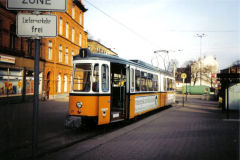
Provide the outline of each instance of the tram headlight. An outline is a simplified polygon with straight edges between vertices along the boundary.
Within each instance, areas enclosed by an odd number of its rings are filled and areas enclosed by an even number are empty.
[[[82,102],[77,102],[76,105],[77,108],[81,108],[82,106]]]

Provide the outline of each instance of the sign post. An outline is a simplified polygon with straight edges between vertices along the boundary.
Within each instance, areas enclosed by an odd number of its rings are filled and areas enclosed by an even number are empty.
[[[35,41],[35,54],[34,71],[34,96],[33,113],[33,146],[33,158],[34,160],[36,156],[37,158],[38,141],[38,117],[39,99],[39,69],[40,51],[40,38],[36,38]]]
[[[183,81],[182,91],[183,103],[183,108],[184,106],[184,84],[186,77],[187,79],[187,74],[186,73],[182,73],[181,76],[181,77]]]
[[[59,12],[65,12],[67,8],[67,0],[6,0],[6,6],[8,10],[22,10],[33,11],[32,14],[22,13],[17,14],[17,28],[16,32],[18,37],[28,37],[35,40],[35,51],[34,74],[34,92],[33,115],[33,131],[32,154],[32,158],[35,160],[37,156],[38,146],[38,117],[39,95],[39,71],[40,49],[40,39],[43,37],[57,37],[57,15],[51,15],[41,14],[40,11]]]

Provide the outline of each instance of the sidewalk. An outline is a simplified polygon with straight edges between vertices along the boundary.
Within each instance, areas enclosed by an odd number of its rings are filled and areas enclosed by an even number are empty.
[[[165,138],[172,140],[170,144],[168,140],[165,143],[167,148],[177,149],[175,145],[179,143],[179,138],[182,137],[187,145],[191,149],[188,145],[193,143],[193,142],[201,144],[204,142],[204,147],[208,144],[213,143],[211,146],[210,151],[219,151],[211,147],[216,147],[221,144],[231,150],[232,157],[236,157],[236,147],[238,143],[239,124],[238,119],[226,119],[226,114],[223,113],[218,106],[217,102],[201,100],[199,96],[189,96],[183,108],[181,102],[182,98],[178,96],[179,103],[170,108],[145,118],[119,130],[114,131],[112,134],[120,134],[116,132],[135,132],[135,127],[142,130],[140,126],[154,125],[146,129],[150,131],[152,127],[158,129],[156,132],[160,137],[152,137],[153,139],[158,138],[165,140]],[[21,160],[31,156],[32,130],[32,103],[23,103],[19,104],[10,104],[0,107],[0,125],[2,126],[0,129],[0,154],[1,160]],[[50,151],[57,151],[67,146],[70,146],[94,135],[94,131],[90,132],[82,132],[80,135],[78,132],[71,130],[64,129],[64,121],[68,111],[68,98],[48,101],[40,101],[39,108],[39,153],[41,154]],[[145,132],[146,136],[139,135],[142,139],[150,134]],[[228,153],[229,151],[223,148],[219,150]],[[150,139],[152,134],[156,134],[154,130],[152,130],[148,142]],[[104,143],[108,147],[108,142],[105,137]],[[58,157],[58,155],[53,154],[51,158],[56,159],[54,156]],[[94,146],[98,144],[95,140],[94,144],[90,143]],[[59,160],[64,158],[61,153]],[[192,141],[188,142],[189,137],[193,139]],[[138,142],[134,142],[137,146],[142,144],[138,144]],[[116,144],[117,146],[122,147],[121,144]],[[128,138],[124,140],[131,142]],[[151,143],[149,147],[159,147],[157,146],[151,146]],[[124,149],[118,149],[122,152]],[[162,145],[163,152],[165,149]],[[136,137],[132,134],[132,138]],[[206,138],[210,135],[210,139]],[[124,144],[127,146],[132,144]],[[196,149],[194,152],[198,152]]]
[[[10,104],[6,104],[0,107],[0,126],[1,124],[0,133],[0,154],[1,160],[7,160],[24,159],[27,157],[31,156],[32,139],[33,109],[33,102],[26,102],[24,103]],[[68,111],[68,98],[59,99],[46,101],[39,101],[39,147],[42,147],[42,144],[46,143],[47,141],[50,142],[48,145],[52,145],[50,140],[65,134],[66,131],[64,127],[64,121]]]
[[[234,121],[226,121],[224,115],[218,106],[217,102],[202,100],[197,96],[189,96],[189,100],[186,102],[184,108],[180,103],[168,109],[156,113],[141,120],[122,128],[106,134],[98,136],[74,145],[60,151],[41,158],[41,160],[66,160],[87,160],[91,159],[108,160],[112,159],[117,160],[127,160],[131,159],[138,160],[160,160],[158,159],[167,160],[239,160],[239,119],[235,119]]]

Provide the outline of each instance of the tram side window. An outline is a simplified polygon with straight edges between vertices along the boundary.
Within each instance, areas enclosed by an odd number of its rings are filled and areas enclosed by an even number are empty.
[[[103,64],[101,69],[102,71],[102,91],[104,92],[108,92],[109,90],[109,70],[108,65],[104,64]]]
[[[99,92],[99,64],[95,64],[94,66],[93,75],[93,81],[92,88],[93,92]]]
[[[167,91],[167,78],[164,78],[163,81],[163,88],[164,90],[162,91]]]
[[[167,81],[167,90],[169,91],[173,91],[174,89],[174,81],[173,80],[168,78]]]
[[[147,73],[145,72],[141,72],[141,91],[147,91]]]
[[[73,90],[76,91],[89,92],[90,90],[90,85],[91,69],[91,64],[76,64],[74,71],[73,86]]]
[[[131,68],[131,90],[133,93],[134,89],[134,70],[135,69]]]
[[[135,70],[135,91],[140,91],[141,83],[140,71],[139,70]]]
[[[154,91],[158,91],[158,75],[154,75],[153,78],[153,89]]]
[[[148,73],[147,83],[148,87],[148,91],[153,91],[153,74]]]

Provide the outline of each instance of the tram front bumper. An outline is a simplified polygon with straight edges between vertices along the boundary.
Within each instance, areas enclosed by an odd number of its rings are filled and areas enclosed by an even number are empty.
[[[68,128],[80,128],[82,124],[82,117],[76,116],[67,116],[65,120],[65,127]]]

